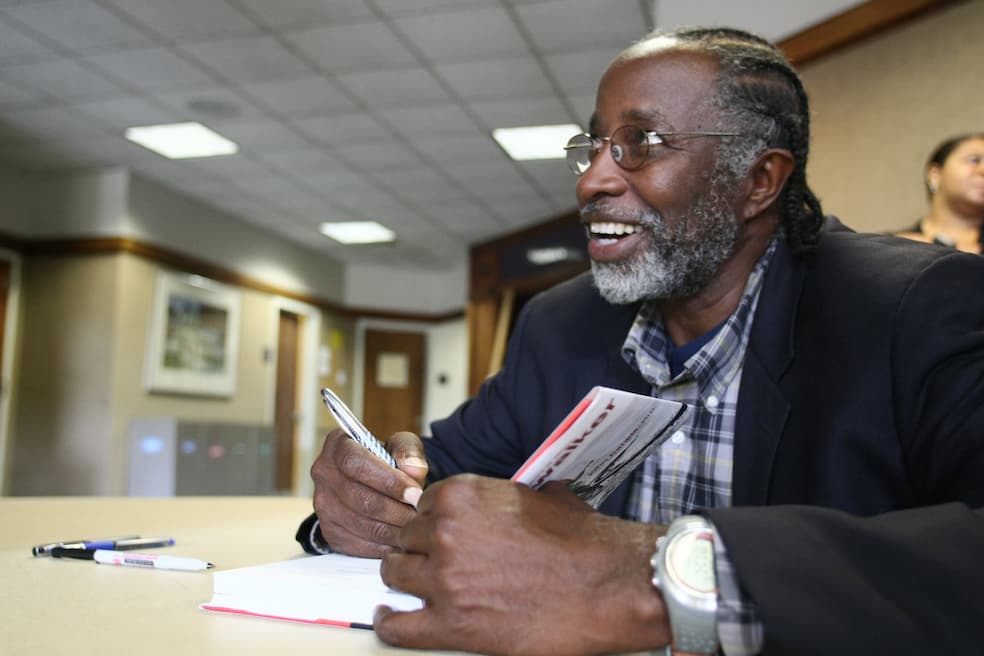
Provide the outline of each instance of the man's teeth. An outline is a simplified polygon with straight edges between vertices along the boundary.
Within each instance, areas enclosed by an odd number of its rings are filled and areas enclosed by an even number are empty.
[[[594,235],[613,237],[619,237],[635,233],[638,228],[636,225],[613,222],[592,222],[590,225],[590,232]]]

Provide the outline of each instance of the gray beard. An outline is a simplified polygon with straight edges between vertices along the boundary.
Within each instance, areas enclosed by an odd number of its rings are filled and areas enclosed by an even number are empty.
[[[617,262],[591,263],[595,286],[607,301],[614,304],[627,304],[642,300],[684,298],[695,296],[708,284],[734,252],[738,230],[736,217],[729,203],[716,190],[726,186],[711,183],[708,191],[697,199],[689,216],[680,217],[672,230],[667,228],[665,219],[654,209],[633,212],[631,217],[621,212],[592,203],[584,207],[581,214],[587,219],[597,212],[608,220],[631,219],[640,223],[650,242],[649,248],[636,253],[629,259]]]

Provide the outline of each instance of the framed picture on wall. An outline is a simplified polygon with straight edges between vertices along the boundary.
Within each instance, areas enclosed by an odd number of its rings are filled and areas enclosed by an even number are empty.
[[[160,272],[157,279],[145,363],[145,386],[149,391],[208,396],[230,396],[235,393],[240,319],[240,294],[235,289],[196,275]]]

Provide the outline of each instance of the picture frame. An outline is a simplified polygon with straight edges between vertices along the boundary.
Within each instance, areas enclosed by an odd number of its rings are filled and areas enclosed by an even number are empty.
[[[157,275],[145,363],[145,388],[151,392],[223,397],[233,396],[236,388],[241,296],[236,289],[201,276],[163,271]]]

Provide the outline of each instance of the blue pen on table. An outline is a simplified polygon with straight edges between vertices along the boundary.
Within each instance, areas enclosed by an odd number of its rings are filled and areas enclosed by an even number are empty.
[[[121,551],[172,546],[175,544],[175,539],[170,537],[150,538],[122,538],[84,541],[57,544],[49,550],[49,556],[55,549],[98,550],[117,550]]]
[[[92,560],[100,564],[189,571],[199,571],[213,568],[214,564],[198,559],[158,554],[132,553],[134,552],[103,549],[85,549],[57,547],[52,550],[51,555],[55,558],[67,558],[85,560]]]
[[[392,466],[397,467],[396,461],[388,452],[385,447],[358,419],[341,400],[337,395],[327,388],[323,388],[321,392],[325,404],[337,421],[350,437],[366,449]]]
[[[137,535],[128,535],[115,537],[96,539],[87,539],[65,540],[51,543],[36,545],[32,548],[32,555],[36,557],[49,555],[54,548],[61,547],[66,547],[83,548],[87,544],[98,544],[115,543],[120,541],[142,539]]]

